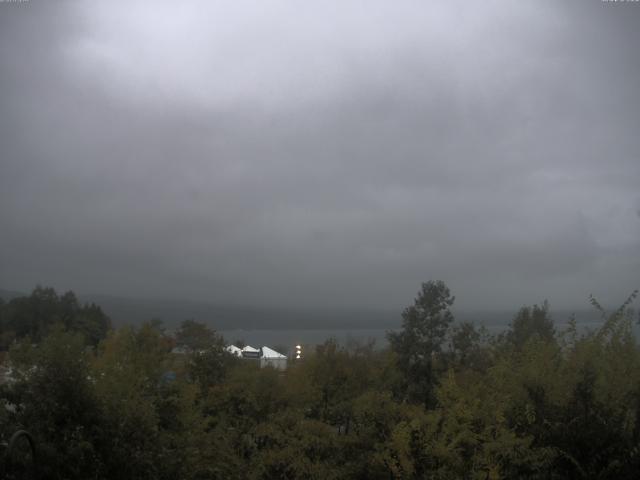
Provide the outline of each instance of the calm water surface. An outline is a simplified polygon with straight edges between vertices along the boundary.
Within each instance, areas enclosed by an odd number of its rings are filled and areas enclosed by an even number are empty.
[[[383,347],[387,346],[386,334],[393,329],[280,329],[276,330],[262,329],[244,330],[240,329],[219,331],[228,343],[234,343],[239,340],[255,347],[268,346],[272,348],[278,347],[289,352],[293,351],[293,347],[299,344],[311,347],[322,343],[330,338],[334,338],[343,345],[353,341],[364,343],[374,339],[376,347]],[[579,330],[584,331],[588,329],[593,330],[601,326],[601,322],[588,321],[578,323]],[[507,325],[503,324],[485,325],[491,334],[496,334],[505,330]],[[567,323],[556,323],[556,330],[561,331],[567,328]]]

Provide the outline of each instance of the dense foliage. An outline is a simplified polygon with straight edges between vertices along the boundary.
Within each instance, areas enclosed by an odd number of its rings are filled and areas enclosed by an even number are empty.
[[[38,318],[47,330],[20,340],[14,317],[6,317],[7,306],[25,308],[15,300],[3,306],[3,331],[10,324],[15,338],[8,356],[14,380],[1,386],[0,428],[4,436],[23,426],[32,432],[40,446],[43,479],[359,479],[636,478],[640,468],[640,349],[632,332],[633,320],[630,306],[636,292],[613,314],[604,314],[600,329],[581,332],[573,320],[567,330],[556,332],[546,304],[521,308],[506,332],[495,337],[469,323],[456,324],[450,310],[454,299],[442,281],[423,284],[414,305],[404,310],[402,331],[390,334],[388,350],[355,344],[343,346],[330,339],[299,362],[290,362],[287,372],[259,368],[255,362],[238,360],[224,354],[222,339],[204,325],[188,320],[173,337],[156,322],[111,331],[96,346],[81,322],[69,321],[60,306],[61,297],[47,304],[53,309],[21,318]],[[191,346],[187,354],[171,353],[177,338]],[[40,289],[31,296],[39,299],[47,290]]]
[[[16,340],[23,340],[27,338],[34,342],[39,342],[48,335],[56,325],[62,325],[66,330],[81,333],[85,342],[91,345],[97,345],[99,341],[105,338],[110,327],[110,321],[98,305],[92,304],[81,305],[74,293],[70,291],[60,296],[51,288],[45,288],[37,286],[29,296],[13,298],[6,303],[0,298],[0,350],[5,350]]]

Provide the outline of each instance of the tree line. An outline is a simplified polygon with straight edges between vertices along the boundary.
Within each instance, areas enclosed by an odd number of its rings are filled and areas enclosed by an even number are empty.
[[[423,283],[414,303],[402,312],[402,329],[388,334],[389,347],[376,349],[372,343],[341,345],[331,338],[281,372],[229,356],[222,337],[201,322],[185,321],[175,334],[169,334],[158,320],[136,327],[110,328],[108,319],[97,306],[80,306],[71,292],[58,297],[52,289],[37,288],[31,296],[0,304],[3,346],[10,348],[5,363],[11,366],[11,379],[0,386],[0,431],[5,437],[21,427],[29,430],[37,441],[42,479],[369,479],[636,478],[640,468],[640,350],[632,329],[636,319],[631,309],[636,291],[615,311],[607,313],[593,297],[590,303],[602,312],[602,324],[595,330],[582,331],[574,318],[563,331],[556,331],[547,303],[522,307],[504,332],[493,335],[471,323],[456,323],[451,310],[455,299],[442,281]],[[189,345],[188,354],[170,353],[176,344]]]

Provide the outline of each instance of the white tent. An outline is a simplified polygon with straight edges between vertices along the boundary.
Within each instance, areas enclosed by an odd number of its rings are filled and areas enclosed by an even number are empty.
[[[227,352],[233,355],[238,357],[242,357],[242,349],[234,345],[230,345],[225,348],[225,349]]]
[[[242,349],[242,356],[245,358],[256,358],[256,359],[260,357],[260,350],[254,348],[248,345]]]
[[[268,347],[264,346],[263,345],[262,349],[262,355],[260,359],[260,364],[261,368],[268,366],[281,370],[286,370],[287,366],[287,357],[284,355]]]

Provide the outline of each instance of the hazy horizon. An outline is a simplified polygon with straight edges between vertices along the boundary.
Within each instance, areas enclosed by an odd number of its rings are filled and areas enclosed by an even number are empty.
[[[296,331],[311,330],[319,332],[314,338],[320,338],[328,332],[344,337],[339,331],[350,332],[362,340],[374,331],[379,338],[384,338],[384,331],[401,328],[403,308],[348,307],[316,306],[299,307],[284,305],[273,306],[238,304],[229,304],[164,297],[152,298],[121,297],[80,292],[74,292],[81,304],[96,303],[111,319],[114,326],[137,325],[152,319],[161,320],[166,328],[175,329],[183,320],[190,319],[202,322],[224,333],[246,331],[259,336],[262,331],[287,331],[295,335]],[[497,309],[486,309],[460,308],[453,304],[452,311],[456,322],[472,322],[477,325],[483,325],[495,332],[506,328],[524,304]],[[593,326],[602,323],[601,313],[586,303],[575,308],[559,309],[550,304],[550,315],[559,330],[565,327],[572,316],[580,325]],[[28,295],[29,292],[8,291],[0,288],[0,298],[7,301],[14,297]],[[602,306],[610,312],[619,307],[622,301],[616,304]],[[59,296],[65,292],[58,291]]]

